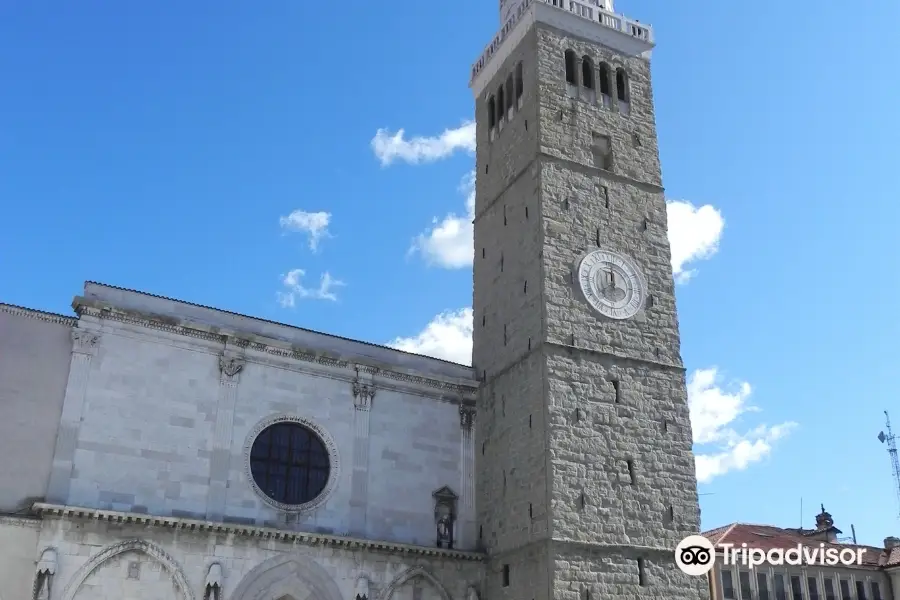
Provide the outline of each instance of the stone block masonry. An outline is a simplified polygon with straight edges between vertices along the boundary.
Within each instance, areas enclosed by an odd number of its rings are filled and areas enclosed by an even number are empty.
[[[699,530],[699,515],[690,428],[667,234],[666,209],[661,180],[648,59],[544,23],[525,20],[528,33],[509,33],[516,46],[498,53],[494,60],[504,60],[477,99],[473,368],[482,382],[479,398],[479,429],[476,440],[477,504],[482,545],[489,555],[484,588],[487,598],[584,599],[618,597],[701,599],[708,595],[703,583],[678,572],[671,554],[680,539]],[[627,256],[637,264],[647,289],[648,301],[631,320],[609,320],[588,308],[573,273],[583,255],[600,247]],[[565,51],[575,52],[579,82],[583,60],[626,73],[624,95],[610,103],[586,101],[585,91],[565,81]],[[521,104],[492,128],[490,105],[520,63],[525,77]]]

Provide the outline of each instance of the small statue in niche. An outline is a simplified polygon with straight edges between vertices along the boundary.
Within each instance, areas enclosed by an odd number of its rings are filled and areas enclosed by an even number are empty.
[[[433,493],[435,504],[436,543],[437,547],[452,549],[454,541],[454,530],[456,511],[456,506],[458,497],[448,486],[444,486]]]
[[[453,523],[452,514],[447,513],[440,516],[437,522],[437,547],[452,549],[453,547]]]

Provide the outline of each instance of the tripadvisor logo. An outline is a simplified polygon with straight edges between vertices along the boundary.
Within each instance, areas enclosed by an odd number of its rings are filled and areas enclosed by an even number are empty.
[[[821,566],[852,566],[862,564],[866,548],[841,548],[821,543],[817,547],[800,544],[790,547],[765,549],[752,547],[745,543],[738,546],[734,544],[721,544],[714,546],[706,537],[695,535],[686,538],[679,543],[675,551],[675,562],[685,574],[697,576],[705,574],[713,568],[718,552],[722,559],[722,564],[726,566],[739,565],[752,568],[764,565],[781,566],[785,565],[794,566],[816,565]]]

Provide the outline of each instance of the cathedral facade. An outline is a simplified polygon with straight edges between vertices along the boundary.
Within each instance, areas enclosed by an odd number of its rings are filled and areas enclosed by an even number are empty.
[[[74,317],[0,304],[0,600],[176,599],[181,600],[588,600],[595,598],[709,598],[705,578],[690,578],[676,569],[673,552],[678,540],[699,530],[699,513],[650,80],[651,28],[613,12],[610,0],[501,0],[502,28],[471,69],[477,123],[473,367],[469,367],[132,290],[88,282],[73,303]]]

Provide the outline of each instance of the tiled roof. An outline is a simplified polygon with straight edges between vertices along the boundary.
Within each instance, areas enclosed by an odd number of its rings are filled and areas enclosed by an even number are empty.
[[[787,549],[801,545],[817,549],[821,543],[825,543],[826,547],[865,549],[863,557],[863,565],[869,567],[891,566],[900,564],[900,547],[888,551],[883,548],[856,544],[829,543],[810,536],[810,530],[788,529],[771,526],[742,523],[734,523],[702,533],[713,545],[730,544],[739,547],[745,543],[750,547],[766,550],[777,549]]]

